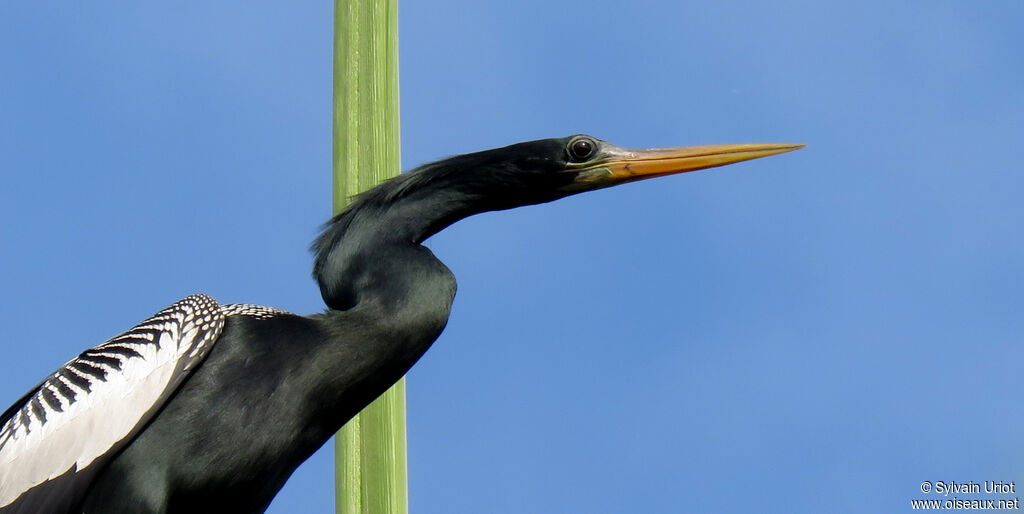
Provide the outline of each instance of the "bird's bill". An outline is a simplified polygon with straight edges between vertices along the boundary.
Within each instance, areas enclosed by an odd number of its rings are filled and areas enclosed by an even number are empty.
[[[628,149],[616,147],[605,143],[602,147],[601,154],[597,161],[576,170],[578,174],[572,187],[586,190],[605,187],[634,181],[721,166],[796,150],[806,146],[802,144],[785,143],[735,144],[651,149]]]

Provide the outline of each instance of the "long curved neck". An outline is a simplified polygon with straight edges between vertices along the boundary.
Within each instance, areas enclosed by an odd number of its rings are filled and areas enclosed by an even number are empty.
[[[457,156],[430,164],[394,178],[358,196],[354,203],[330,221],[314,244],[317,256],[314,271],[324,300],[331,309],[346,310],[358,302],[358,296],[372,293],[381,286],[367,277],[391,265],[402,264],[392,258],[402,253],[403,249],[421,248],[419,243],[451,224],[473,214],[550,201],[571,194],[560,188],[572,181],[572,174],[552,172],[561,166],[553,159],[535,156],[519,147],[533,142],[493,150]],[[389,269],[385,271],[404,273],[403,269]],[[546,143],[561,145],[553,140]]]
[[[309,346],[307,374],[291,378],[302,384],[319,384],[304,404],[308,407],[301,428],[314,446],[318,446],[353,415],[405,374],[438,337],[446,325],[456,287],[454,276],[421,242],[432,234],[456,220],[472,213],[468,200],[455,197],[439,205],[417,194],[400,194],[396,189],[403,181],[393,180],[359,197],[350,207],[328,222],[313,247],[317,254],[313,274],[319,284],[322,296],[329,309],[323,314],[310,317],[318,328],[315,341]]]
[[[376,295],[397,293],[404,286],[396,282],[426,277],[418,276],[438,272],[437,264],[448,275],[447,269],[419,244],[438,231],[460,219],[480,211],[477,197],[454,188],[435,187],[425,188],[418,184],[410,184],[424,179],[404,174],[359,196],[351,206],[328,222],[314,245],[316,256],[313,274],[319,284],[324,301],[331,310],[346,311],[364,298]]]
[[[376,260],[387,256],[389,251],[401,246],[416,245],[458,220],[477,213],[546,202],[571,194],[561,188],[572,181],[572,174],[552,172],[562,166],[557,160],[543,155],[554,153],[550,148],[536,156],[536,148],[531,151],[523,150],[523,146],[537,147],[538,141],[499,149],[456,156],[426,165],[392,179],[358,196],[354,203],[330,221],[314,244],[317,255],[313,274],[319,282],[324,299],[332,309],[344,310],[351,306],[355,295],[373,288],[373,284],[356,284],[363,270],[377,265]],[[541,143],[559,148],[563,142],[547,139]]]

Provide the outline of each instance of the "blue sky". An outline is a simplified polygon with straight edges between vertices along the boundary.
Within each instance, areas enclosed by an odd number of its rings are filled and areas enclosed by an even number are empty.
[[[402,155],[406,168],[444,156],[526,140],[585,132],[627,147],[795,140],[809,145],[797,153],[582,195],[547,205],[472,217],[427,242],[460,280],[449,328],[409,375],[409,474],[412,512],[907,512],[923,481],[1024,481],[1021,392],[1024,162],[1017,150],[1024,131],[1024,68],[1019,66],[1024,8],[1019,2],[718,2],[529,0],[503,3],[441,0],[400,4]],[[330,212],[331,4],[186,1],[170,5],[121,2],[4,4],[0,9],[0,284],[1,404],[8,405],[56,366],[187,294],[203,291],[222,301],[260,303],[307,314],[322,309],[306,247]],[[329,512],[332,504],[331,453],[322,451],[296,472],[269,512]]]

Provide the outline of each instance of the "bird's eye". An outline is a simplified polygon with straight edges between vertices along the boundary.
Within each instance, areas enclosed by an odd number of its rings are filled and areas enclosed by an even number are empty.
[[[572,160],[580,162],[587,160],[595,153],[598,145],[594,140],[586,137],[581,137],[571,141],[568,146],[568,152]]]

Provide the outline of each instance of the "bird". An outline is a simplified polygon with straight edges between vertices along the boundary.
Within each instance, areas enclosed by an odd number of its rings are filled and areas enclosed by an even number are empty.
[[[458,220],[477,214],[548,202],[576,194],[640,180],[729,164],[795,150],[804,145],[779,143],[696,146],[654,149],[626,149],[584,134],[525,142],[444,159],[405,172],[355,197],[348,207],[325,223],[310,249],[314,252],[313,274],[326,307],[322,313],[303,316],[274,308],[243,304],[221,304],[203,293],[186,297],[125,332],[81,353],[37,384],[0,416],[0,514],[263,512],[297,466],[323,445],[340,427],[405,374],[444,330],[457,289],[454,274],[422,243]]]

